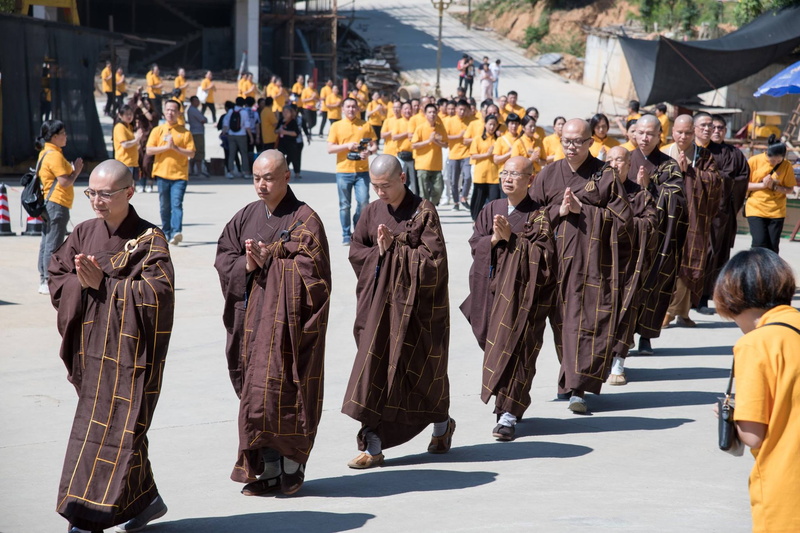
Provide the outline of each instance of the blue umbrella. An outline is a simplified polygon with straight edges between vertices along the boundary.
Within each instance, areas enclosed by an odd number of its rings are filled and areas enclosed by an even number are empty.
[[[779,97],[788,94],[800,94],[800,61],[785,69],[758,88],[754,94],[755,98],[763,95],[767,95],[775,97]]]

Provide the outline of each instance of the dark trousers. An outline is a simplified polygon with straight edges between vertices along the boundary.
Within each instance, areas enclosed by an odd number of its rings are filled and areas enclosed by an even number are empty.
[[[322,135],[323,133],[324,128],[327,121],[328,114],[327,111],[322,111],[321,114],[321,119],[320,124],[319,135]]]
[[[313,133],[313,129],[316,125],[317,119],[317,113],[316,109],[303,109],[303,120],[305,123],[306,128],[309,135]]]
[[[206,110],[211,110],[212,117],[212,121],[215,122],[217,121],[216,114],[215,104],[213,103],[204,103],[202,106],[202,114],[205,115]]]
[[[464,86],[465,92],[466,92],[468,97],[472,97],[472,93],[474,78],[465,77],[465,82]]]
[[[752,239],[751,248],[760,247],[769,249],[779,254],[779,248],[780,240],[785,218],[764,218],[751,216],[747,218]]]
[[[473,183],[473,192],[472,194],[470,208],[472,219],[476,220],[480,212],[487,203],[500,198],[501,192],[501,188],[499,184]]]
[[[115,92],[106,92],[107,99],[106,104],[103,112],[107,115],[111,115],[114,108],[115,102]]]

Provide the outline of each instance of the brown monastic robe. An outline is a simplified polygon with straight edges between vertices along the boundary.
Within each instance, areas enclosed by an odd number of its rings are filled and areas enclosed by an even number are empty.
[[[633,214],[614,169],[603,170],[603,163],[590,155],[576,172],[572,171],[566,159],[547,165],[534,181],[529,193],[534,201],[547,207],[556,236],[558,288],[554,308],[550,318],[562,372],[559,382],[562,391],[574,389],[598,394],[611,369],[614,347],[620,335],[622,298],[625,281],[620,273],[624,271],[631,255],[632,219]],[[561,217],[559,211],[566,187],[570,187],[583,205],[581,212]]]
[[[379,435],[384,449],[407,442],[430,424],[447,420],[449,409],[448,353],[449,337],[449,310],[447,254],[438,215],[433,205],[406,189],[405,196],[396,210],[379,199],[364,208],[352,238],[349,258],[357,277],[357,306],[354,330],[357,353],[343,403],[342,412],[363,423],[358,440],[361,451],[366,449],[362,436],[366,426]],[[385,224],[396,237],[392,246],[380,257],[377,242],[377,227]]]
[[[60,482],[57,511],[73,525],[86,530],[106,529],[129,520],[144,510],[158,495],[148,456],[147,430],[150,426],[160,392],[164,364],[172,328],[174,307],[173,270],[165,238],[161,230],[138,216],[131,206],[128,215],[112,236],[103,220],[95,219],[78,224],[65,242],[53,255],[48,269],[51,299],[58,312],[58,329],[63,338],[60,354],[67,368],[68,378],[78,392],[78,402]],[[74,257],[80,253],[95,256],[105,274],[99,289],[82,289],[75,270]]]
[[[325,339],[331,286],[331,275],[327,240],[323,225],[315,212],[293,194],[289,187],[286,195],[269,218],[266,206],[261,200],[251,203],[237,213],[226,226],[219,240],[215,267],[218,271],[225,301],[223,319],[227,332],[226,354],[230,376],[235,392],[240,399],[238,459],[231,475],[233,481],[252,482],[263,472],[262,448],[269,448],[298,463],[305,464],[312,449],[322,411]],[[248,238],[268,244],[271,252],[263,267],[248,274],[246,268],[245,242]]]
[[[688,227],[686,240],[684,246],[679,276],[684,280],[692,294],[691,299],[692,306],[696,306],[702,294],[707,273],[712,222],[719,207],[723,180],[717,168],[715,160],[707,149],[696,146],[692,162],[684,174],[684,191],[687,197]]]
[[[655,202],[651,193],[643,188],[634,180],[627,179],[623,184],[623,189],[633,212],[632,227],[631,256],[622,274],[625,280],[620,319],[620,332],[614,352],[618,356],[627,357],[633,338],[640,306],[643,300],[642,286],[652,267],[657,249],[658,239],[657,229],[658,219]]]
[[[739,148],[725,143],[717,143],[711,142],[707,147],[713,156],[722,181],[719,206],[711,223],[708,253],[709,257],[706,264],[704,287],[701,294],[709,297],[713,295],[713,291],[719,272],[730,257],[730,251],[734,244],[737,231],[737,215],[742,208],[746,197],[750,170],[747,159]]]
[[[655,199],[657,214],[657,239],[655,256],[647,274],[641,285],[640,305],[634,331],[647,339],[660,337],[661,327],[671,299],[681,261],[683,248],[686,238],[688,219],[686,200],[683,189],[683,175],[675,160],[656,148],[647,157],[638,149],[631,152],[631,165],[628,175],[628,180],[636,180],[639,168],[643,166],[651,181],[649,192]]]
[[[495,395],[495,413],[507,412],[520,418],[531,403],[530,389],[536,370],[536,361],[541,348],[546,319],[551,309],[555,288],[555,241],[546,212],[527,195],[509,215],[507,199],[494,200],[485,206],[478,216],[470,242],[474,261],[470,273],[470,294],[460,308],[471,324],[478,343],[484,351],[481,397],[485,404]],[[491,246],[494,215],[507,216],[512,232],[510,239]]]

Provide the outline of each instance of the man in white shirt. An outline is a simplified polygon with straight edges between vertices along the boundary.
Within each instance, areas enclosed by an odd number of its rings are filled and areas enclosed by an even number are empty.
[[[493,80],[493,93],[495,98],[498,98],[499,94],[499,80],[501,69],[501,60],[497,59],[494,64],[490,65],[490,70]]]

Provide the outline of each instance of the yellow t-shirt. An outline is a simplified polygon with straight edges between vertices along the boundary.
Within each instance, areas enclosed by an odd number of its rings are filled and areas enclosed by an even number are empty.
[[[205,78],[201,82],[200,86],[203,90],[207,92],[206,103],[209,104],[214,104],[214,93],[216,89],[208,89],[213,82]]]
[[[538,148],[539,150],[539,158],[542,159],[545,157],[544,152],[544,148],[541,140],[535,138],[531,139],[526,135],[522,135],[514,144],[512,148],[512,157],[518,156],[522,156],[530,159],[532,156],[532,151]],[[537,161],[533,163],[534,171],[538,173],[541,169],[541,163]]]
[[[189,158],[173,150],[169,150],[155,155],[152,173],[153,176],[169,180],[188,180],[188,166]],[[181,148],[189,150],[195,150],[195,145],[191,133],[178,123],[174,126],[164,123],[154,128],[151,132],[147,142],[147,146],[157,147],[167,145],[166,136],[171,134],[175,145]]]
[[[435,171],[441,171],[443,167],[442,147],[435,143],[431,143],[421,148],[414,149],[414,162],[416,170]],[[412,144],[428,140],[433,132],[439,135],[445,143],[447,138],[447,133],[443,125],[438,121],[434,121],[433,127],[426,121],[419,125],[414,132],[412,139]]]
[[[596,136],[593,135],[592,138],[594,142],[590,148],[590,152],[592,156],[597,157],[601,150],[601,149],[605,148],[606,153],[612,148],[621,144],[617,140],[609,136],[602,140]]]
[[[555,133],[552,134],[547,136],[542,141],[545,152],[543,158],[546,158],[550,156],[554,156],[554,162],[565,158],[560,137]]]
[[[525,110],[522,106],[516,105],[512,106],[511,104],[506,104],[504,112],[504,118],[507,118],[508,114],[512,112],[518,115],[522,119],[525,115]]]
[[[470,125],[473,121],[462,119],[456,116],[446,118],[443,122],[448,136],[455,136],[464,133],[466,138],[466,133]],[[469,157],[469,145],[464,143],[463,138],[460,140],[447,140],[449,149],[448,159],[453,160],[461,160]]]
[[[768,189],[764,190],[750,191],[745,206],[745,216],[768,218],[785,218],[787,201],[786,195]],[[773,169],[768,160],[766,152],[752,157],[748,161],[750,169],[750,183],[761,183],[765,177],[771,174],[781,187],[793,187],[797,184],[791,163],[785,160],[778,166],[777,170],[773,173]]]
[[[277,142],[278,137],[276,131],[277,124],[278,120],[275,112],[271,108],[265,107],[263,108],[260,115],[261,121],[261,134],[263,143],[268,144]]]
[[[343,99],[342,99],[340,95],[337,95],[331,92],[326,98],[325,101],[329,120],[340,120],[342,117],[341,103]]]
[[[477,161],[471,160],[473,171],[473,183],[482,184],[499,184],[499,169],[493,160],[493,156]],[[475,137],[470,146],[470,154],[475,155],[486,154],[490,147],[494,146],[495,142],[495,138],[487,134],[486,139],[482,139],[482,134]]]
[[[408,119],[409,123],[409,131],[413,133],[423,123],[428,123],[423,113],[419,113],[414,115],[413,115]]]
[[[331,88],[326,85],[321,88],[319,92],[320,110],[323,112],[327,112],[328,110],[325,102],[327,98],[332,92]]]
[[[355,120],[351,121],[346,118],[339,120],[331,126],[327,142],[339,145],[355,142],[359,142],[363,139],[369,138],[374,140],[376,138],[374,132],[367,122],[357,117]],[[347,159],[348,150],[336,153],[337,159],[336,173],[345,173],[368,172],[369,168],[369,163],[367,159],[355,161]]]
[[[485,124],[483,120],[479,118],[473,118],[469,123],[465,134],[465,138],[469,139],[473,139],[482,135],[484,130]]]
[[[250,97],[256,97],[255,85],[254,83],[246,79],[242,81],[240,90],[241,92],[241,97],[245,98]]]
[[[369,100],[368,95],[362,92],[356,90],[352,90],[349,96],[356,99],[360,113],[366,111]]]
[[[383,153],[389,155],[394,155],[396,156],[398,152],[397,147],[397,142],[392,139],[391,134],[389,137],[384,139],[384,144]],[[381,133],[382,135],[387,132],[391,133],[394,129],[397,119],[394,117],[388,117],[383,123],[381,129]]]
[[[103,92],[107,93],[112,91],[111,75],[111,71],[110,67],[105,67],[101,73],[101,80],[102,88]]]
[[[395,141],[397,152],[408,152],[412,151],[411,144],[411,140],[414,130],[411,129],[411,118],[406,119],[402,116],[396,119],[393,130],[393,135],[401,135],[405,133],[410,133],[411,135],[401,140]]]
[[[181,76],[176,76],[174,80],[174,89],[178,89],[183,86],[186,82],[185,78]],[[186,88],[181,89],[180,95],[176,98],[181,102],[185,102]]]
[[[309,87],[303,89],[300,97],[301,101],[307,99],[312,99],[314,100],[301,105],[304,108],[310,110],[316,110],[317,104],[319,98],[317,92]]]
[[[242,77],[237,82],[237,97],[240,97],[244,98],[244,83],[246,82],[246,78]]]
[[[116,90],[115,94],[118,96],[122,96],[122,95],[126,90],[127,84],[125,80],[125,76],[123,75],[115,74],[115,80]]]
[[[631,152],[637,149],[637,145],[636,147],[631,141],[627,141],[621,145],[624,148],[628,151]]]
[[[633,120],[637,120],[641,118],[641,113],[634,113],[627,115],[625,119],[625,123],[626,125],[628,121]]]
[[[162,83],[161,77],[156,75],[151,71],[146,74],[146,81],[148,88],[148,95],[151,99],[156,97],[156,95],[162,95],[162,87],[155,88],[152,86],[158,85]]]
[[[292,87],[292,88],[291,92],[294,94],[301,95],[304,89],[304,84],[300,83],[301,82],[296,82]]]
[[[375,112],[369,115],[368,120],[369,124],[373,126],[381,126],[386,117],[386,111],[385,107],[380,111]],[[384,104],[380,101],[370,101],[367,106],[366,111],[370,112],[376,109],[380,105]]]
[[[668,117],[666,113],[657,117],[661,125],[661,143],[665,145],[670,134],[671,128],[671,122]]]
[[[272,92],[273,104],[273,111],[277,112],[281,112],[286,104],[286,102],[288,95],[286,91],[283,87],[279,87],[275,85]]]
[[[513,136],[508,132],[507,132],[502,135],[495,141],[494,148],[493,156],[501,156],[506,154],[512,151],[514,144],[518,139]],[[500,172],[504,167],[504,162],[502,165],[497,165]]]
[[[114,158],[118,161],[129,167],[139,167],[139,143],[135,144],[127,148],[122,147],[121,142],[130,141],[134,139],[134,132],[125,124],[120,122],[115,125],[113,130]]]
[[[800,512],[797,505],[797,488],[800,484],[800,425],[800,360],[797,356],[800,337],[796,332],[783,326],[765,324],[781,322],[800,328],[800,312],[784,304],[769,310],[759,319],[756,329],[740,338],[734,348],[736,402],[734,416],[736,421],[749,421],[768,425],[761,448],[750,451],[756,460],[749,481],[753,532],[800,531]]]
[[[39,170],[39,176],[42,183],[42,191],[45,199],[47,199],[55,179],[60,176],[68,176],[72,174],[73,170],[72,166],[63,155],[62,149],[54,144],[47,142],[37,158],[41,159],[46,152],[50,151],[42,161]],[[56,182],[55,189],[49,199],[49,201],[71,209],[74,201],[74,187],[71,185],[67,187],[63,187]]]

